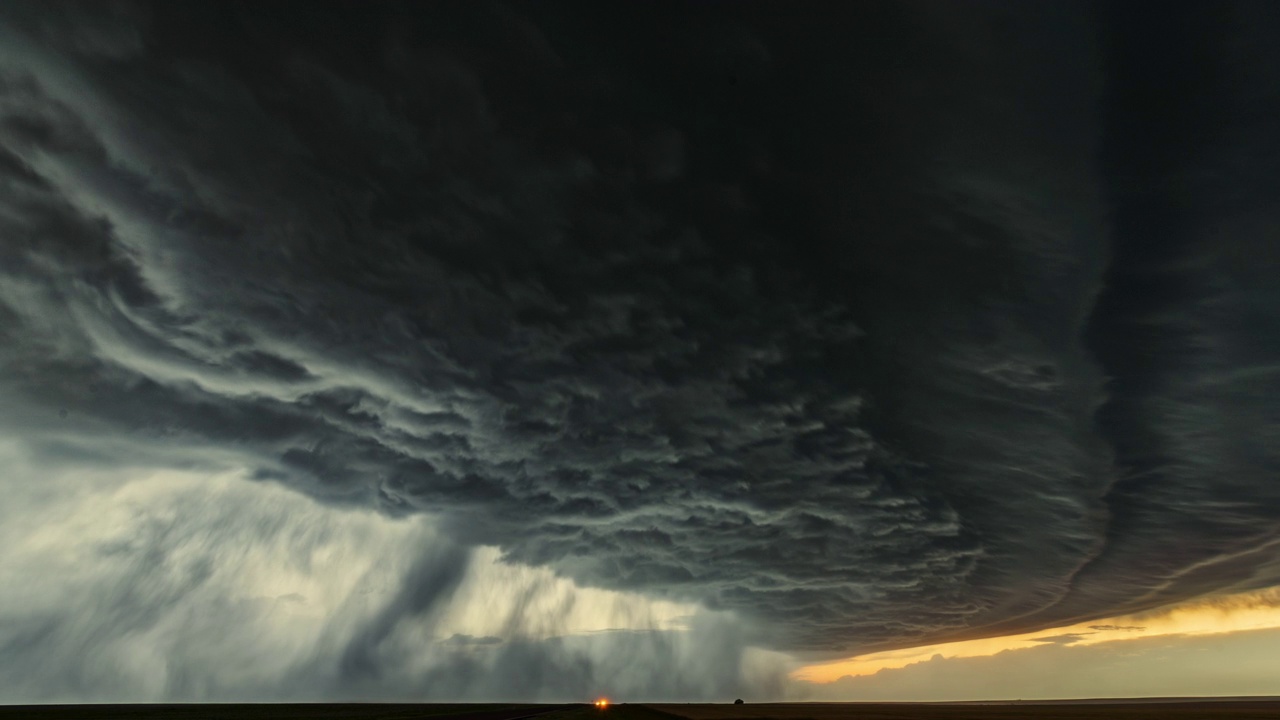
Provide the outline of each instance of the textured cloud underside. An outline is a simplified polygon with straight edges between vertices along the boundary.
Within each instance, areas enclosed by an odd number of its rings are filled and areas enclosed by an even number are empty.
[[[698,11],[674,28],[647,10],[436,5],[353,14],[353,7],[55,5],[8,3],[0,28],[0,371],[3,432],[46,454],[122,466],[142,457],[190,467],[241,467],[331,503],[374,505],[392,514],[431,513],[458,543],[496,545],[514,562],[549,566],[582,584],[701,602],[758,621],[761,642],[784,650],[847,651],[1020,630],[1128,612],[1207,592],[1276,583],[1280,436],[1276,212],[1260,198],[1277,151],[1230,103],[1273,104],[1175,72],[1216,47],[1199,20],[1174,13],[1146,49],[1175,52],[1173,79],[1136,101],[1123,95],[1156,61],[1109,45],[1135,31],[1128,17],[1085,18],[1077,5],[997,6],[970,14],[947,5],[859,4],[843,16],[758,20],[753,4]],[[1242,28],[1239,53],[1275,52],[1254,39]],[[1223,77],[1265,71],[1221,59]]]

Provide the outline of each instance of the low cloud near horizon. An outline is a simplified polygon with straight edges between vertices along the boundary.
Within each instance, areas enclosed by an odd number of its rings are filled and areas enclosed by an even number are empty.
[[[581,701],[586,688],[623,697],[672,697],[691,701],[781,694],[790,663],[784,656],[747,647],[743,630],[732,617],[685,604],[657,602],[632,594],[580,588],[544,569],[501,564],[494,548],[465,549],[444,538],[420,518],[391,520],[368,510],[331,508],[284,489],[252,483],[241,476],[135,469],[128,479],[81,467],[74,472],[25,478],[54,497],[39,514],[5,515],[0,540],[0,581],[9,589],[0,600],[0,663],[6,702],[272,701],[297,700]],[[24,457],[8,448],[0,455],[11,473],[22,472]]]
[[[1068,643],[1049,643],[1037,648],[1009,650],[986,656],[949,658],[939,654],[927,660],[859,677],[846,677],[826,684],[805,684],[806,700],[878,702],[911,701],[1051,700],[1056,699],[1273,696],[1280,687],[1274,668],[1274,649],[1280,640],[1280,629],[1273,628],[1189,637],[1167,636],[1113,641],[1096,645],[1078,646]]]
[[[607,689],[658,700],[785,696],[795,663],[1068,626],[1280,584],[1280,307],[1275,176],[1279,14],[1270,3],[1170,4],[1155,22],[1133,4],[868,2],[820,13],[750,2],[729,4],[86,2],[0,4],[0,380],[5,598],[0,599],[0,699],[573,698]],[[1066,661],[1086,651],[1066,641],[1033,651]]]

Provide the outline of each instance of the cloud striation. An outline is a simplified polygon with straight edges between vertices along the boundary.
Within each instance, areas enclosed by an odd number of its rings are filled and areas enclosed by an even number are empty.
[[[1274,585],[1280,578],[1280,488],[1274,482],[1280,444],[1280,299],[1275,288],[1277,211],[1267,189],[1279,152],[1266,128],[1276,109],[1275,11],[1265,4],[1172,5],[1153,30],[1135,7],[1000,4],[858,3],[837,13],[788,13],[757,3],[637,6],[500,4],[11,3],[0,21],[0,425],[42,464],[248,468],[252,480],[285,485],[332,506],[432,517],[451,549],[419,553],[399,592],[342,647],[338,684],[359,695],[389,673],[385,652],[402,618],[428,615],[466,573],[471,546],[499,546],[506,562],[547,567],[583,586],[627,590],[731,613],[745,624],[741,644],[826,656],[1040,628],[1128,613],[1201,594]],[[538,653],[573,653],[505,642],[493,668],[529,667]],[[653,634],[613,640],[656,659]],[[582,684],[568,674],[530,679],[529,687]],[[487,643],[457,635],[457,652]]]

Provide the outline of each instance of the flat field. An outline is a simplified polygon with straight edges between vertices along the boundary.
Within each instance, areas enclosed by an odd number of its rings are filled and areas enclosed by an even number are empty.
[[[566,709],[577,706],[516,704],[310,703],[264,704],[125,704],[0,706],[0,718],[19,720],[205,720],[326,720],[518,720],[536,715],[539,720],[568,720],[557,717]]]
[[[830,703],[728,704],[620,704],[601,710],[589,705],[468,705],[355,703],[333,704],[244,704],[0,706],[0,719],[45,720],[529,720],[651,720],[1139,720],[1280,720],[1280,700],[1251,698],[1219,700],[1077,701],[1050,703]]]
[[[1042,720],[1280,720],[1280,699],[1239,698],[1216,700],[1189,700],[1169,699],[1126,701],[1095,701],[972,703],[774,703],[733,705],[729,704],[653,704],[646,707],[690,720]]]

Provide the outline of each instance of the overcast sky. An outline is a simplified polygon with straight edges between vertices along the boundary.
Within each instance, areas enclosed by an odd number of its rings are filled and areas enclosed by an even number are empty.
[[[578,699],[888,698],[1280,693],[1261,648],[1275,642],[1280,550],[1280,209],[1274,189],[1280,171],[1280,5],[1269,2],[865,2],[804,6],[752,2],[158,3],[0,2],[0,701]],[[1230,672],[1196,672],[1211,655]]]

